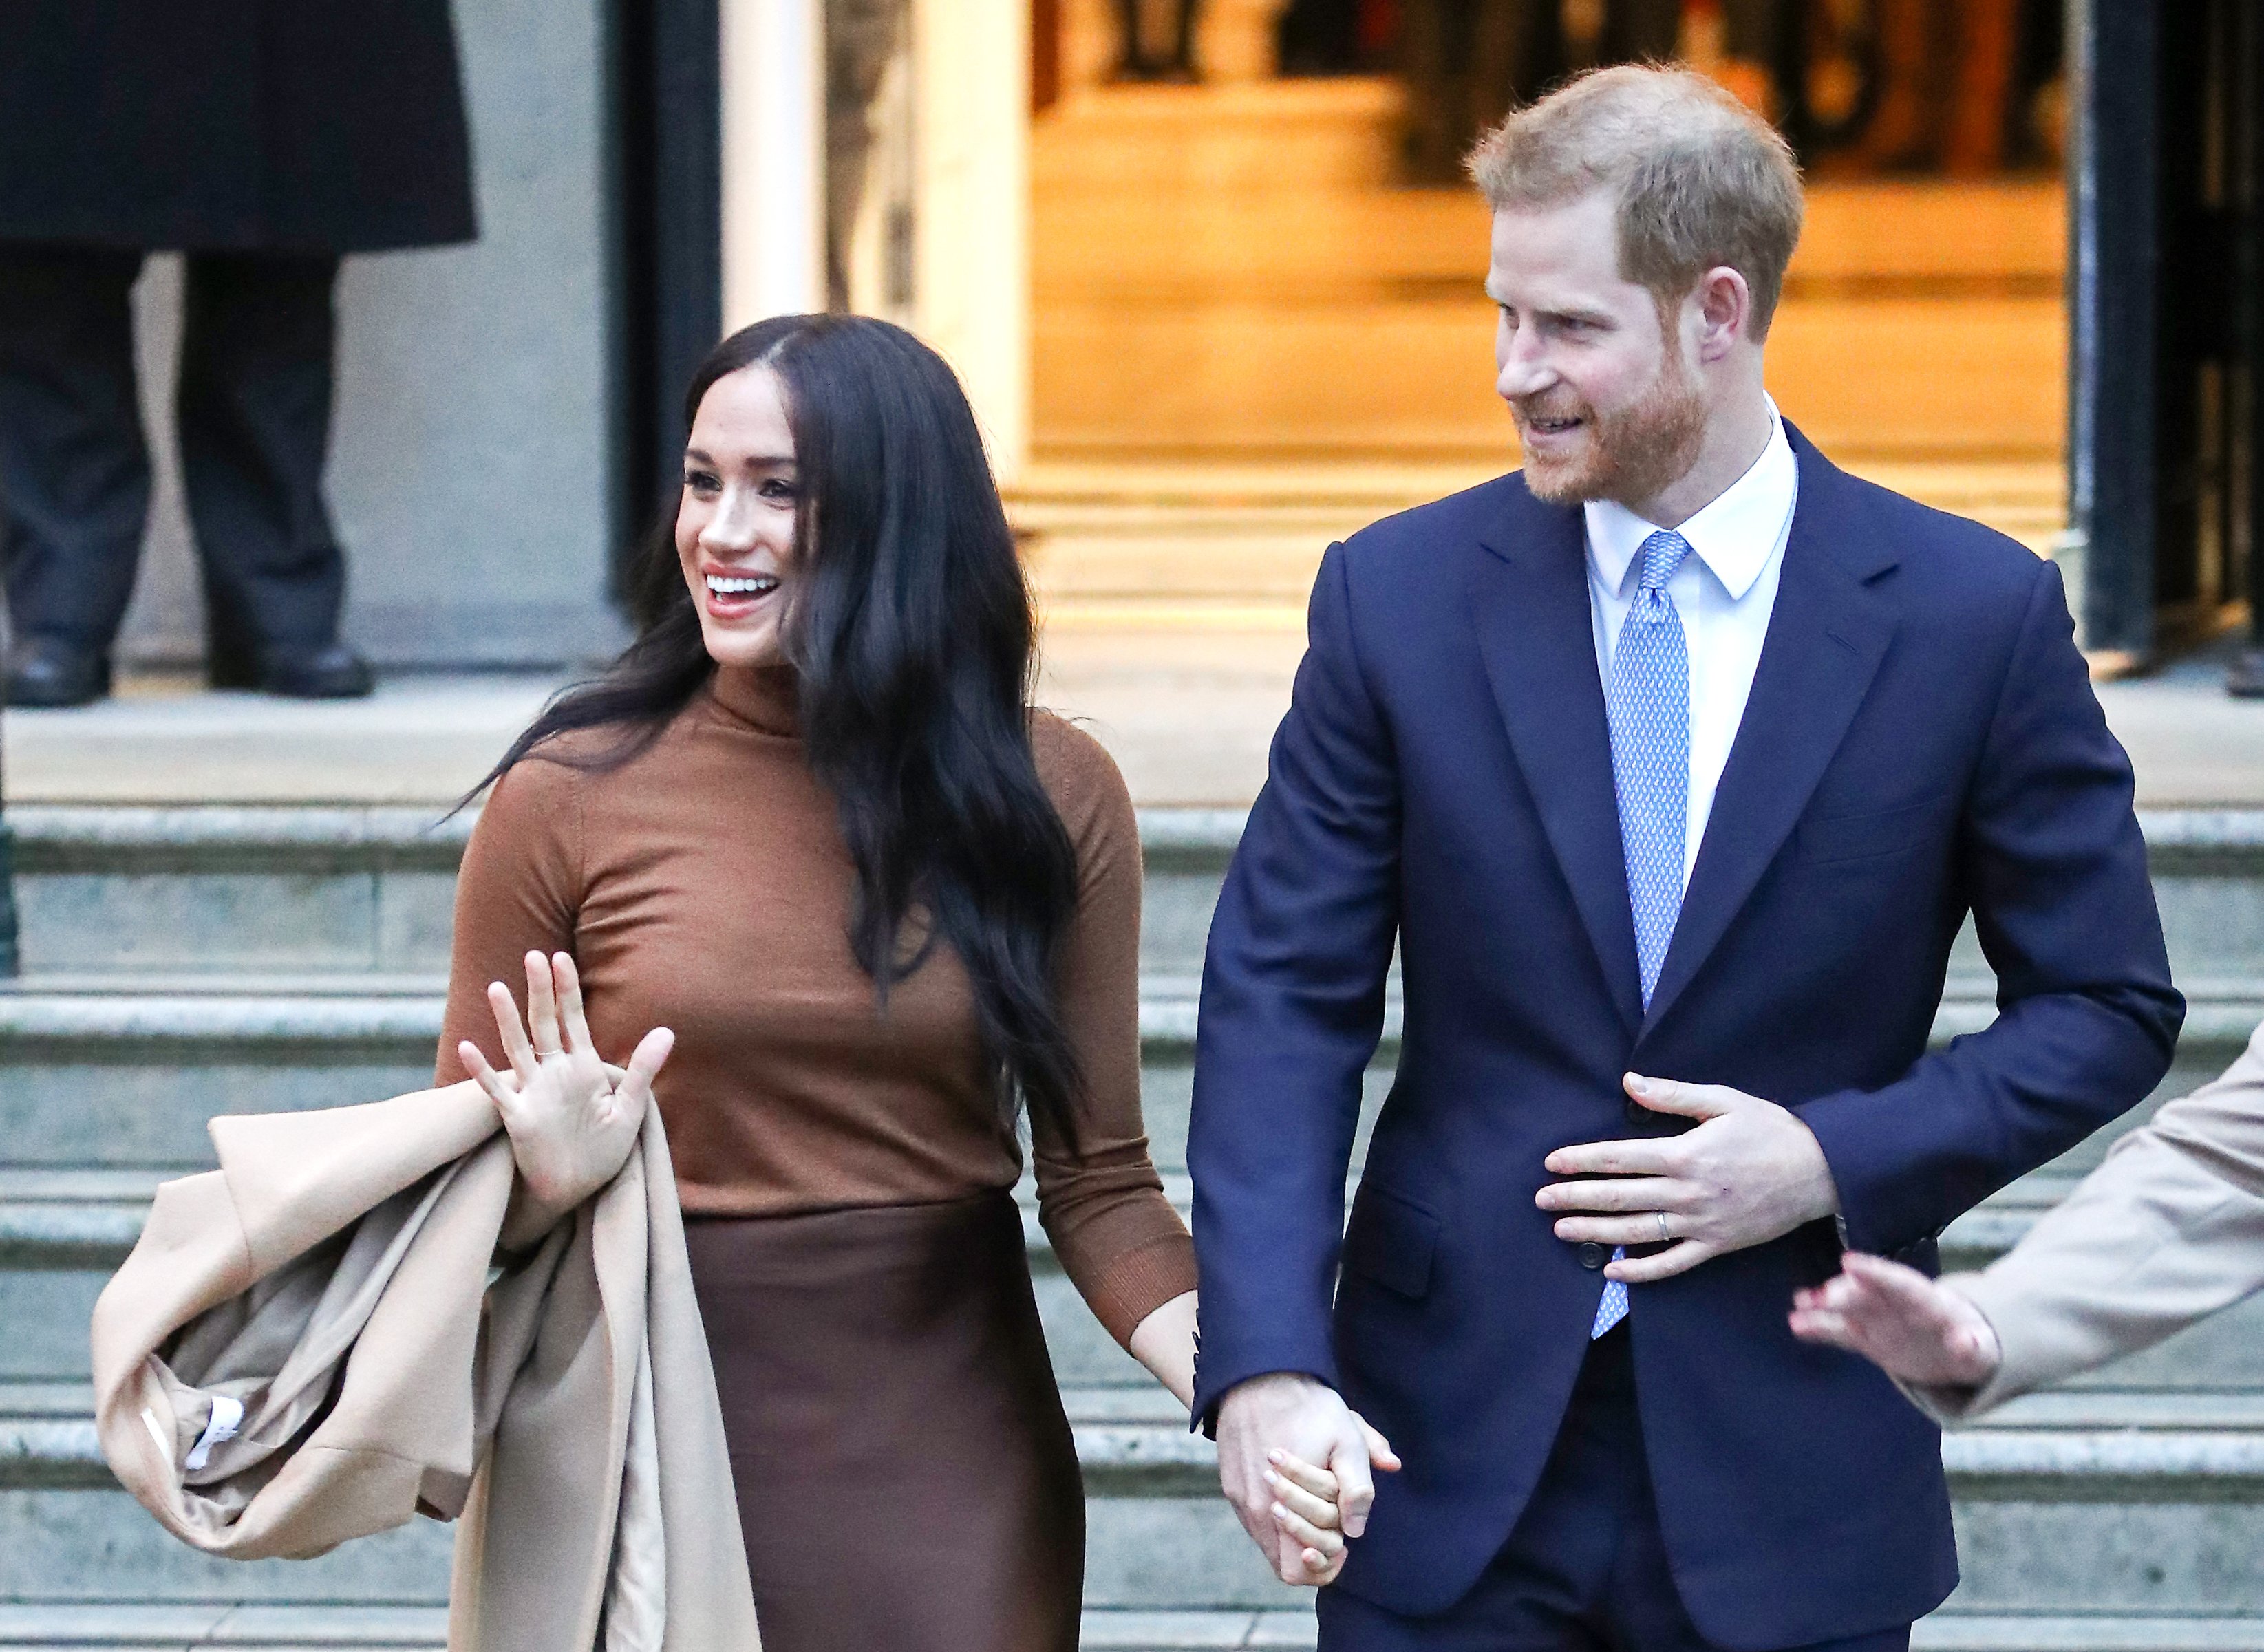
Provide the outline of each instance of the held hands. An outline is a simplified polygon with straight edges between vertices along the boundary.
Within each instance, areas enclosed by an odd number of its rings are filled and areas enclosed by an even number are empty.
[[[673,1033],[655,1028],[640,1042],[618,1081],[597,1054],[585,1016],[577,969],[568,954],[530,952],[526,956],[528,1022],[524,1026],[510,989],[498,981],[487,992],[512,1072],[499,1074],[470,1040],[458,1045],[461,1061],[496,1105],[510,1138],[519,1177],[501,1239],[504,1250],[524,1250],[619,1173],[635,1146],[651,1094],[651,1083],[672,1049]]]
[[[1282,1373],[1256,1377],[1232,1388],[1220,1403],[1216,1430],[1222,1488],[1242,1523],[1282,1582],[1316,1587],[1333,1582],[1345,1563],[1346,1541],[1363,1532],[1374,1496],[1371,1469],[1394,1473],[1402,1466],[1386,1439],[1348,1408],[1334,1390],[1307,1375]]]
[[[1992,1326],[1976,1305],[1960,1293],[1907,1266],[1862,1253],[1848,1252],[1842,1258],[1843,1272],[1818,1287],[1796,1293],[1790,1327],[1802,1340],[1836,1346],[1869,1358],[1890,1376],[1918,1388],[1979,1388],[1989,1381],[2002,1363],[2001,1349]]]
[[[1820,1146],[1804,1123],[1784,1107],[1721,1085],[1691,1084],[1629,1074],[1623,1080],[1629,1096],[1648,1109],[1702,1120],[1695,1128],[1676,1137],[1618,1141],[1564,1148],[1549,1156],[1544,1168],[1562,1177],[1600,1176],[1622,1179],[1567,1181],[1542,1187],[1535,1199],[1543,1211],[1576,1213],[1555,1222],[1560,1240],[1630,1246],[1665,1243],[1663,1250],[1609,1264],[1607,1276],[1628,1282],[1649,1282],[1673,1277],[1720,1255],[1765,1243],[1838,1210],[1838,1192]]]

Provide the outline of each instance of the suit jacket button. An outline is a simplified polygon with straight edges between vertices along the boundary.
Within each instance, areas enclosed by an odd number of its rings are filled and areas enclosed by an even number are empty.
[[[1593,1242],[1586,1242],[1579,1245],[1578,1254],[1580,1265],[1588,1271],[1599,1271],[1605,1265],[1608,1258],[1608,1253],[1602,1244]]]
[[[1623,1115],[1627,1122],[1638,1127],[1647,1125],[1654,1120],[1658,1116],[1631,1099],[1623,1104]]]

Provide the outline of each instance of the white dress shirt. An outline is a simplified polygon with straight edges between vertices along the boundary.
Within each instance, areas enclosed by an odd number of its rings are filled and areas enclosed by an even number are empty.
[[[1676,529],[1692,548],[1665,588],[1685,628],[1690,677],[1689,790],[1684,873],[1686,886],[1700,849],[1718,785],[1742,720],[1770,621],[1796,499],[1797,464],[1772,402],[1771,435],[1761,454],[1740,478]],[[1640,547],[1659,528],[1615,501],[1585,504],[1587,569],[1595,644],[1602,682],[1609,685],[1612,657],[1637,585]]]

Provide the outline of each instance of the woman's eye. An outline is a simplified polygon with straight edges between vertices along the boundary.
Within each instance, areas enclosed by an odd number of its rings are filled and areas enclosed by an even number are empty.
[[[798,496],[795,484],[783,479],[774,477],[766,479],[758,485],[758,494],[764,498],[782,501],[791,501]]]
[[[697,493],[713,492],[720,488],[720,480],[710,473],[695,471],[686,473],[684,482],[685,487]]]

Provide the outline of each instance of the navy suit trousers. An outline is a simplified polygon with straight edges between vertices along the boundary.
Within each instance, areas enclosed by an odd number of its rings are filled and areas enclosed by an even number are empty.
[[[1542,1479],[1506,1545],[1464,1597],[1443,1613],[1404,1617],[1332,1587],[1320,1592],[1320,1652],[1719,1652],[1693,1625],[1670,1570],[1644,1447],[1629,1330],[1625,1322],[1591,1345]],[[1825,1643],[1828,1652],[1906,1652],[1911,1634],[1906,1627]]]

